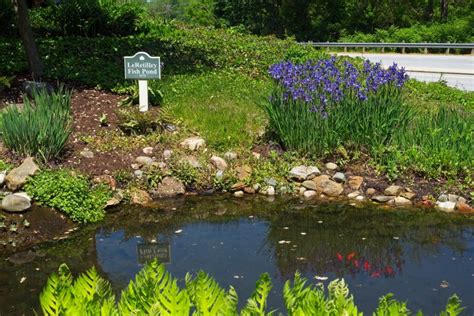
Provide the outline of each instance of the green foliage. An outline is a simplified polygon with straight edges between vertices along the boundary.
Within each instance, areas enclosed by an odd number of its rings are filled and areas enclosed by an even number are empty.
[[[44,315],[192,315],[238,315],[238,298],[233,286],[227,292],[221,288],[212,277],[201,271],[193,278],[189,273],[186,277],[186,286],[181,290],[176,280],[165,270],[165,266],[155,260],[145,266],[122,292],[119,302],[115,305],[115,297],[111,290],[110,283],[98,275],[94,268],[73,279],[66,265],[61,265],[58,273],[50,276],[40,296],[41,309]],[[292,287],[290,280],[285,283],[283,295],[288,315],[295,316],[313,315],[330,316],[342,315],[355,316],[362,315],[354,304],[353,299],[343,279],[330,282],[327,295],[322,285],[306,285],[307,280],[296,273]],[[266,312],[267,299],[271,289],[271,279],[265,272],[256,283],[256,289],[239,315],[271,315],[275,312]],[[390,293],[380,299],[375,315],[379,316],[392,315],[410,315],[405,303],[397,302]],[[440,314],[444,316],[454,316],[462,313],[461,300],[454,294],[449,300],[445,310]]]
[[[8,171],[12,169],[13,167],[13,165],[9,163],[4,162],[6,161],[0,159],[0,171]]]
[[[139,104],[139,91],[138,86],[139,85],[135,84],[130,86],[122,88],[116,89],[115,88],[115,92],[122,94],[127,94],[128,96],[120,103],[123,105],[130,106]],[[163,93],[158,89],[154,89],[152,85],[150,85],[151,81],[149,81],[148,92],[148,103],[154,106],[161,105],[163,100]]]
[[[5,88],[9,88],[11,87],[11,83],[15,77],[13,76],[8,77],[6,76],[0,76],[0,92],[2,92]]]
[[[473,42],[474,40],[473,28],[474,22],[474,14],[473,16],[455,20],[445,23],[435,23],[428,25],[416,24],[406,28],[399,28],[394,26],[384,29],[380,28],[376,29],[374,33],[364,34],[366,33],[357,33],[340,38],[339,41],[344,42],[405,42],[409,43],[418,42],[433,42],[437,43],[450,42]]]
[[[94,222],[102,220],[105,214],[104,210],[106,203],[111,197],[111,193],[108,187],[104,185],[99,185],[91,187],[87,178],[74,172],[63,170],[49,170],[43,171],[28,181],[25,187],[26,192],[41,204],[55,208],[67,214],[72,220],[83,223]]]
[[[127,135],[146,135],[157,131],[161,131],[163,122],[158,111],[141,112],[136,108],[123,108],[118,111],[118,117],[119,121],[118,124],[121,130]]]
[[[71,92],[60,87],[57,91],[50,94],[44,89],[34,92],[33,101],[25,97],[23,107],[15,106],[10,106],[5,109],[0,119],[0,123],[3,141],[6,147],[20,155],[27,156],[34,156],[45,161],[52,159],[58,158],[65,146],[71,132],[71,119],[70,112]]]

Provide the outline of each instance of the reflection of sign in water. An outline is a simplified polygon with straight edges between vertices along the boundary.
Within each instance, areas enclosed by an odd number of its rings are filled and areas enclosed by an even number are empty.
[[[137,244],[137,256],[139,264],[144,264],[149,261],[156,259],[161,263],[170,263],[171,259],[170,250],[170,244],[166,242],[167,243],[157,243]]]

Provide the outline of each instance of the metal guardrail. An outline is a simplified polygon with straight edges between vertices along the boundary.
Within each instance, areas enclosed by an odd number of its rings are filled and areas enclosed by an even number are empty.
[[[325,47],[328,49],[332,47],[335,48],[344,48],[345,53],[348,48],[362,48],[364,53],[366,48],[381,48],[383,53],[385,48],[401,48],[403,53],[405,53],[406,48],[417,48],[424,49],[424,53],[428,53],[428,49],[445,49],[448,55],[451,49],[470,49],[472,54],[474,54],[474,43],[382,43],[384,42],[378,43],[373,42],[369,43],[360,43],[338,42],[310,42],[302,42],[299,44],[305,45],[309,45],[315,47]]]

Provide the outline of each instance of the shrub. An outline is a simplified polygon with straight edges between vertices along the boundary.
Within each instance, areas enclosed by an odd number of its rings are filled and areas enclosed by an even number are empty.
[[[25,187],[26,192],[41,204],[47,206],[55,208],[65,213],[74,221],[84,223],[101,221],[105,214],[104,209],[107,201],[111,198],[111,194],[108,188],[102,184],[95,187],[91,187],[86,177],[67,170],[50,170],[48,171],[43,171],[28,181]]]
[[[34,156],[45,161],[58,157],[64,148],[71,132],[71,119],[70,112],[71,92],[60,87],[59,90],[50,94],[44,89],[34,91],[32,100],[25,96],[23,107],[13,106],[6,108],[0,119],[0,125],[2,129],[2,136],[4,144],[11,150],[21,155],[28,156]]]
[[[394,131],[407,123],[408,112],[401,99],[401,89],[407,78],[403,70],[399,70],[395,65],[384,71],[379,64],[365,63],[361,72],[350,62],[339,62],[334,58],[301,64],[294,64],[289,61],[271,66],[270,73],[276,83],[270,99],[264,106],[269,118],[271,128],[275,131],[286,148],[293,150],[307,152],[320,156],[330,153],[341,145],[364,149],[390,144]]]
[[[167,272],[164,265],[153,261],[144,267],[122,292],[118,304],[109,282],[101,277],[93,267],[74,280],[66,264],[60,266],[58,273],[50,276],[40,296],[40,305],[44,315],[154,315],[238,315],[238,298],[235,290],[231,285],[228,290],[222,289],[212,277],[201,271],[194,276],[186,274],[184,290],[178,286],[178,281]],[[313,286],[297,272],[294,279],[285,283],[283,294],[286,310],[289,315],[361,315],[347,286],[343,279],[336,279],[329,284],[326,292],[322,285]],[[268,312],[267,299],[272,287],[271,278],[264,272],[256,282],[255,290],[241,311],[240,315],[269,315],[275,312]],[[410,311],[405,303],[396,301],[391,293],[380,299],[374,315],[409,315]],[[458,315],[465,309],[461,307],[461,300],[453,294],[441,315]]]

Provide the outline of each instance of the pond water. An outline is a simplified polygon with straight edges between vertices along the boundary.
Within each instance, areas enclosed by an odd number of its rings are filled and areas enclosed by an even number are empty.
[[[196,272],[201,269],[211,274],[225,289],[230,285],[236,287],[241,306],[250,295],[260,274],[268,272],[272,278],[273,288],[268,301],[270,307],[283,311],[282,290],[285,281],[292,278],[298,270],[313,283],[320,282],[314,276],[329,278],[322,283],[327,284],[332,280],[343,277],[348,284],[358,306],[363,312],[372,312],[380,296],[392,292],[400,300],[407,300],[411,310],[423,309],[429,316],[443,308],[449,296],[457,292],[467,309],[465,315],[474,314],[474,221],[459,217],[426,210],[396,210],[378,209],[370,205],[354,206],[343,204],[312,202],[302,202],[297,199],[276,199],[272,201],[262,198],[249,200],[215,196],[211,197],[190,197],[162,202],[154,209],[127,208],[114,212],[101,225],[84,227],[69,238],[43,246],[37,250],[31,262],[14,264],[5,260],[0,260],[0,315],[31,315],[38,306],[38,296],[48,275],[65,261],[75,274],[94,265],[101,274],[110,280],[117,295],[142,267],[142,262],[153,255],[167,263],[167,269],[182,281],[187,271]]]

